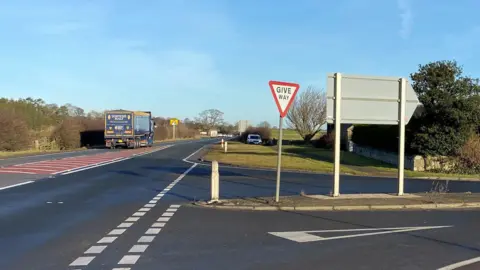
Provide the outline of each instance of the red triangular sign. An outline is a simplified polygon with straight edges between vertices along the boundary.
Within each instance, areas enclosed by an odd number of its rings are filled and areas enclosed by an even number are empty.
[[[280,114],[280,117],[285,117],[290,107],[293,102],[297,92],[299,89],[299,84],[293,83],[274,81],[269,81],[269,85]]]

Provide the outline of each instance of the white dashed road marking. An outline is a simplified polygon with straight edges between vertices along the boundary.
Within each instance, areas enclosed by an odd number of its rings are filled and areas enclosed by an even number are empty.
[[[118,264],[122,264],[131,265],[135,264],[140,257],[140,255],[125,255],[118,263]]]
[[[103,245],[99,246],[94,246],[90,247],[86,252],[85,250],[85,254],[98,254],[102,252],[107,246],[106,245]]]
[[[130,255],[133,253],[143,253],[148,247],[148,245],[143,245],[135,244],[129,251],[127,255],[124,255],[118,263],[120,265],[133,265],[137,262],[141,255]],[[155,236],[149,236],[151,235],[155,235],[161,232],[161,228],[155,228],[158,227],[164,227],[166,223],[155,222],[145,233],[145,235],[139,238],[138,243],[150,243],[154,241]],[[180,206],[178,205],[171,205],[162,215],[168,214],[172,216],[174,215],[175,211],[177,211]]]
[[[97,244],[108,244],[113,242],[137,221],[156,205],[157,201],[163,197],[175,184],[186,176],[189,172],[195,168],[198,164],[194,164],[157,195],[140,209],[135,212],[134,214],[108,233],[109,236],[104,237],[97,242]],[[180,205],[173,205],[162,215],[166,215],[170,217],[160,218],[145,233],[146,235],[140,237],[137,242],[140,243],[149,243],[153,241],[155,237],[154,235],[158,234],[162,230],[157,227],[163,227]],[[96,256],[80,256],[68,266],[86,266],[94,260]],[[126,255],[117,263],[120,265],[134,265],[140,257],[140,255]],[[83,254],[95,254],[97,255],[103,252],[107,247],[107,245],[93,245]],[[130,250],[129,253],[142,253],[147,249],[148,245],[135,244]],[[114,268],[114,270],[125,270],[131,268]]]
[[[119,235],[123,234],[126,230],[127,229],[116,229],[112,230],[109,234],[110,235]]]
[[[102,239],[97,242],[97,243],[101,244],[102,243],[112,243],[115,239],[116,241],[117,237],[103,237]]]
[[[129,253],[140,253],[145,252],[146,248],[147,250],[148,245],[134,245],[129,251]]]
[[[85,266],[89,264],[95,257],[96,256],[90,256],[86,257],[80,257],[75,260],[75,261],[70,264],[70,266]]]
[[[144,233],[146,234],[150,234],[148,235],[153,234],[158,234],[161,230],[162,229],[155,228],[151,228],[149,229]]]
[[[153,241],[155,237],[156,236],[143,236],[139,238],[138,242],[141,243],[149,243]]]

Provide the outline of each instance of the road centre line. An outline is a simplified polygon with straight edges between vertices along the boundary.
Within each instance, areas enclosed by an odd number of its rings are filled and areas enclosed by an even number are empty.
[[[102,251],[108,247],[108,244],[112,243],[132,226],[139,220],[140,216],[144,215],[149,211],[145,209],[150,209],[156,206],[157,200],[152,199],[138,210],[130,217],[120,223],[116,229],[111,230],[107,236],[101,239],[94,245],[89,248],[84,254],[73,261],[69,266],[73,267],[86,266],[94,260],[96,256],[85,256],[87,251],[92,250],[101,251],[95,255],[100,255]],[[159,222],[163,222],[166,223],[170,218],[165,219],[164,217],[160,217],[146,232],[145,234],[138,239],[137,243],[149,243],[153,241],[156,233],[160,232],[161,228],[158,228]],[[126,255],[117,263],[121,265],[126,264],[135,264],[140,257],[139,255]],[[176,184],[181,180],[199,164],[195,163],[190,167],[173,181],[172,182],[174,186]],[[178,209],[181,205],[171,205],[163,215],[166,213],[171,216],[176,212],[172,209]],[[159,199],[171,189],[166,187],[166,188],[154,197],[160,197]],[[125,223],[132,223],[126,227]],[[104,244],[102,245],[96,245],[98,244]],[[201,148],[200,149],[195,152],[198,152]]]

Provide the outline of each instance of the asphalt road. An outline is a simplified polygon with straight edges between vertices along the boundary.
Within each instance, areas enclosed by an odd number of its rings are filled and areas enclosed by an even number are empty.
[[[195,160],[197,152],[207,141],[180,144],[127,160],[52,178],[44,178],[25,185],[0,190],[0,269],[238,269],[436,269],[457,262],[480,257],[480,210],[452,211],[348,212],[265,212],[216,210],[185,206],[188,201],[208,199],[211,168],[187,160]],[[274,177],[273,172],[222,168],[220,192],[222,197],[273,195]],[[330,179],[311,174],[286,174],[282,175],[282,191],[283,195],[296,194],[304,188],[310,192],[329,191]],[[363,186],[381,186],[381,190],[392,186],[383,182],[388,179],[353,178],[348,180],[342,177],[345,190],[355,192]],[[478,262],[459,269],[480,269]],[[430,187],[431,183],[422,180],[417,188]],[[307,234],[298,231],[321,231]]]
[[[183,141],[155,143],[153,148],[143,148],[132,150],[127,150],[117,149],[113,150],[107,149],[94,149],[82,151],[56,153],[5,159],[0,161],[0,190],[7,188],[13,185],[20,185],[42,179],[56,177],[63,174],[71,173],[78,170],[84,170],[90,167],[100,166],[114,162],[118,162],[129,157],[151,151],[159,148],[172,146],[186,144],[198,141],[199,140],[181,140]]]
[[[77,151],[73,151],[53,153],[42,154],[26,156],[7,158],[0,159],[0,167],[20,164],[24,163],[39,162],[37,161],[51,160],[65,158],[80,156],[89,155],[112,152],[113,151],[124,151],[124,149],[114,149],[114,150],[103,148],[99,149],[93,148],[95,149],[90,149]],[[172,142],[160,142],[153,145],[158,146],[162,145],[171,144]],[[194,140],[182,140],[174,143],[178,144],[187,143]]]

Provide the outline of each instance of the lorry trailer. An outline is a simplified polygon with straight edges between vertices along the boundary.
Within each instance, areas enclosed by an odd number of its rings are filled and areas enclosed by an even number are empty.
[[[113,149],[120,146],[126,148],[150,147],[153,146],[154,138],[155,123],[152,119],[151,111],[138,111],[117,110],[113,111],[105,111],[105,143],[106,147]]]

